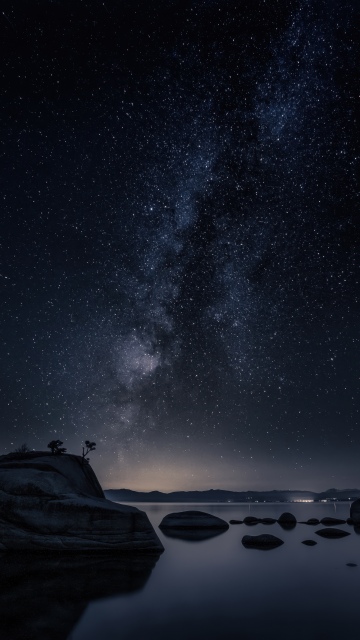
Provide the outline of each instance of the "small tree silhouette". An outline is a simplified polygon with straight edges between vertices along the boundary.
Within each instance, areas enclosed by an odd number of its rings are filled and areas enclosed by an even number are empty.
[[[89,461],[89,458],[86,458],[87,454],[90,452],[95,450],[96,448],[96,444],[95,442],[91,442],[88,440],[85,441],[85,446],[82,447],[82,461]]]
[[[66,452],[67,448],[60,446],[64,443],[60,440],[53,440],[47,445],[51,450],[52,454],[57,455],[59,455]]]
[[[24,443],[18,447],[14,450],[14,453],[25,453],[30,452],[30,449],[26,443]]]

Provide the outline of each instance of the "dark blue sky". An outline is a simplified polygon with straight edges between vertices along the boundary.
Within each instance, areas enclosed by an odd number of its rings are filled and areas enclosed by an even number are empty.
[[[145,489],[258,488],[326,489],[330,486],[359,486],[358,341],[358,251],[359,75],[359,8],[355,2],[265,0],[161,1],[4,1],[0,21],[2,43],[2,246],[1,448],[6,453],[25,442],[32,448],[45,448],[50,439],[60,438],[71,452],[79,452],[84,438],[98,442],[93,465],[105,486]]]

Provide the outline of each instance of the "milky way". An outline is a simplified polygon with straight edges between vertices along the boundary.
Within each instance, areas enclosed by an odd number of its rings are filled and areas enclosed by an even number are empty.
[[[2,287],[2,450],[7,453],[23,443],[40,450],[54,437],[61,438],[70,451],[79,451],[84,438],[98,442],[93,464],[104,485],[142,489],[261,488],[323,489],[358,485],[358,219],[358,42],[359,6],[351,1],[300,0],[123,2],[9,2],[2,13],[2,104],[3,206],[1,283]]]

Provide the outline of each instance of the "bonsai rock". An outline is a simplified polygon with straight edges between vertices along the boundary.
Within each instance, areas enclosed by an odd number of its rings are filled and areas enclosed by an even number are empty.
[[[153,551],[162,552],[163,548],[146,514],[134,507],[116,504],[105,499],[102,489],[90,465],[79,456],[65,454],[55,455],[45,452],[32,452],[20,454],[11,454],[0,457],[0,550],[65,551],[87,552],[92,551]]]

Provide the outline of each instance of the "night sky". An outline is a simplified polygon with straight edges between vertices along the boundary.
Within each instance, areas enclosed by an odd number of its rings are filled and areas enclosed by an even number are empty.
[[[1,45],[1,290],[1,453],[7,453],[26,442],[31,449],[45,449],[50,440],[60,438],[71,453],[80,453],[84,439],[97,441],[90,461],[104,487],[170,491],[177,489],[313,489],[360,487],[358,266],[359,234],[357,173],[359,166],[359,2],[351,0],[2,0],[0,13]]]

